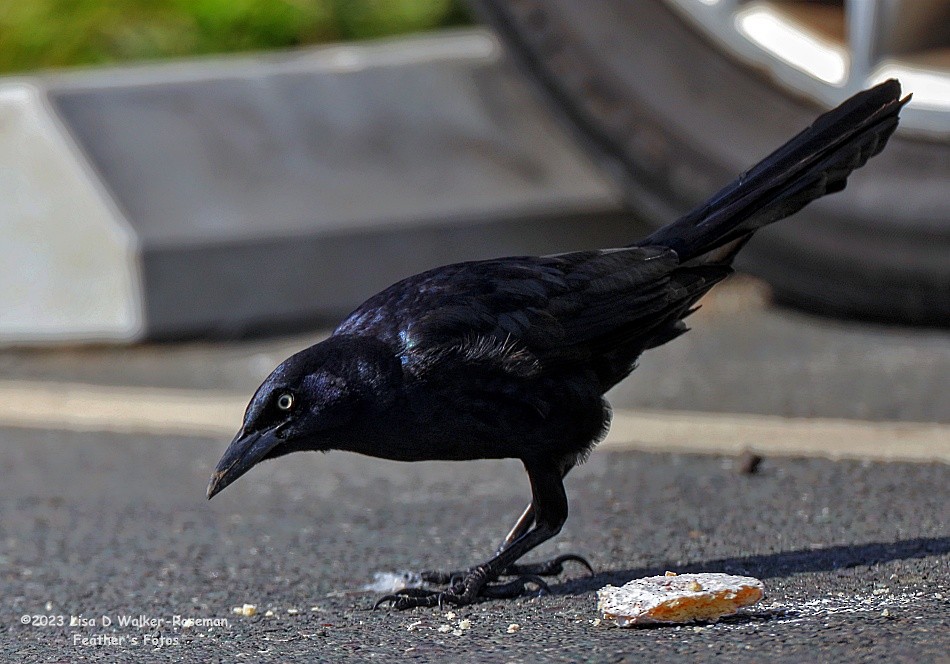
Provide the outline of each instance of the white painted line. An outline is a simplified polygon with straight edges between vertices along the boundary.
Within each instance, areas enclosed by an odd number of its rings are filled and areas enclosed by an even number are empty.
[[[230,437],[239,429],[249,395],[216,391],[104,386],[82,384],[23,381],[0,381],[0,426],[145,434],[176,434],[213,437]]]
[[[939,461],[950,464],[950,425],[933,423],[873,421],[821,418],[789,418],[763,415],[703,413],[683,411],[619,410],[615,411],[610,433],[599,448],[617,450],[682,451],[731,454],[747,451],[770,455],[917,461]]]
[[[598,449],[734,454],[748,450],[768,456],[794,456],[950,463],[950,425],[931,423],[790,418],[744,414],[622,409],[615,409],[610,433]],[[215,438],[230,438],[240,426],[249,393],[199,390],[123,387],[31,381],[0,381],[0,426],[163,435],[175,434]]]

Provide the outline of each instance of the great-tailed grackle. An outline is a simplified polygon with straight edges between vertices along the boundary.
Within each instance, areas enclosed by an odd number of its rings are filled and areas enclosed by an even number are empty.
[[[458,575],[429,573],[426,580],[450,584],[445,590],[408,589],[384,598],[398,608],[471,603],[481,598],[513,596],[541,574],[559,573],[568,556],[536,565],[516,565],[524,554],[559,532],[569,512],[562,478],[587,455],[608,429],[611,412],[603,394],[632,371],[640,354],[688,331],[683,322],[703,294],[730,274],[733,257],[757,229],[795,213],[812,200],[845,188],[847,175],[882,150],[897,124],[903,101],[899,83],[893,79],[857,95],[831,111],[689,214],[627,247],[544,256],[522,256],[453,264],[412,276],[371,297],[344,320],[328,339],[296,354],[279,365],[251,398],[242,427],[215,469],[207,493],[211,498],[260,461],[297,451],[338,449],[401,461],[515,458],[522,460],[530,480],[532,501],[490,560]],[[507,583],[494,583],[508,575],[518,577]]]

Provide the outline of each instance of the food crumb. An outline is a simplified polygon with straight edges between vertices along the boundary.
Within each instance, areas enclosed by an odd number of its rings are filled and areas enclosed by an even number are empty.
[[[245,603],[243,606],[237,607],[233,607],[232,612],[235,614],[241,615],[247,617],[251,617],[257,614],[257,606],[255,605]]]
[[[693,580],[688,583],[686,587],[688,590],[696,592],[703,590],[703,586],[697,581]]]
[[[267,610],[264,615],[266,616],[264,617],[270,617],[274,616],[274,614],[273,610]]]
[[[295,615],[299,613],[299,610],[295,608],[290,608],[286,611],[288,615]]]
[[[472,624],[470,619],[462,619],[459,623],[458,628],[464,630],[470,629]]]
[[[668,577],[672,577],[677,576],[677,573],[675,572],[670,571],[666,571],[664,575],[664,576]]]
[[[450,620],[454,619],[456,616],[455,612],[450,611],[445,614],[446,618]]]
[[[521,626],[520,625],[515,623],[510,623],[507,629],[507,633],[514,633],[520,630]]]
[[[438,626],[437,631],[441,633],[447,633],[451,631],[452,629],[453,628],[449,625],[445,624]]]

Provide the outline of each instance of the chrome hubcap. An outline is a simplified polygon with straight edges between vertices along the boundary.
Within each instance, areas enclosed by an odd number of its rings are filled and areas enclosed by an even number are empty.
[[[668,4],[729,53],[767,73],[781,85],[829,106],[836,105],[855,92],[888,78],[899,78],[906,92],[913,92],[914,98],[902,114],[901,130],[950,140],[950,0],[829,0],[806,2],[791,0],[665,0]]]

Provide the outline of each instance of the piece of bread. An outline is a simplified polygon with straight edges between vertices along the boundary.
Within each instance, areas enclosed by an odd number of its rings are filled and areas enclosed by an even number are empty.
[[[668,572],[666,576],[658,576],[636,579],[620,587],[609,585],[598,591],[598,607],[603,619],[622,627],[644,624],[667,623],[680,623],[696,621],[713,621],[736,612],[738,608],[756,603],[764,596],[764,584],[756,578],[716,573],[684,574],[678,575]]]

